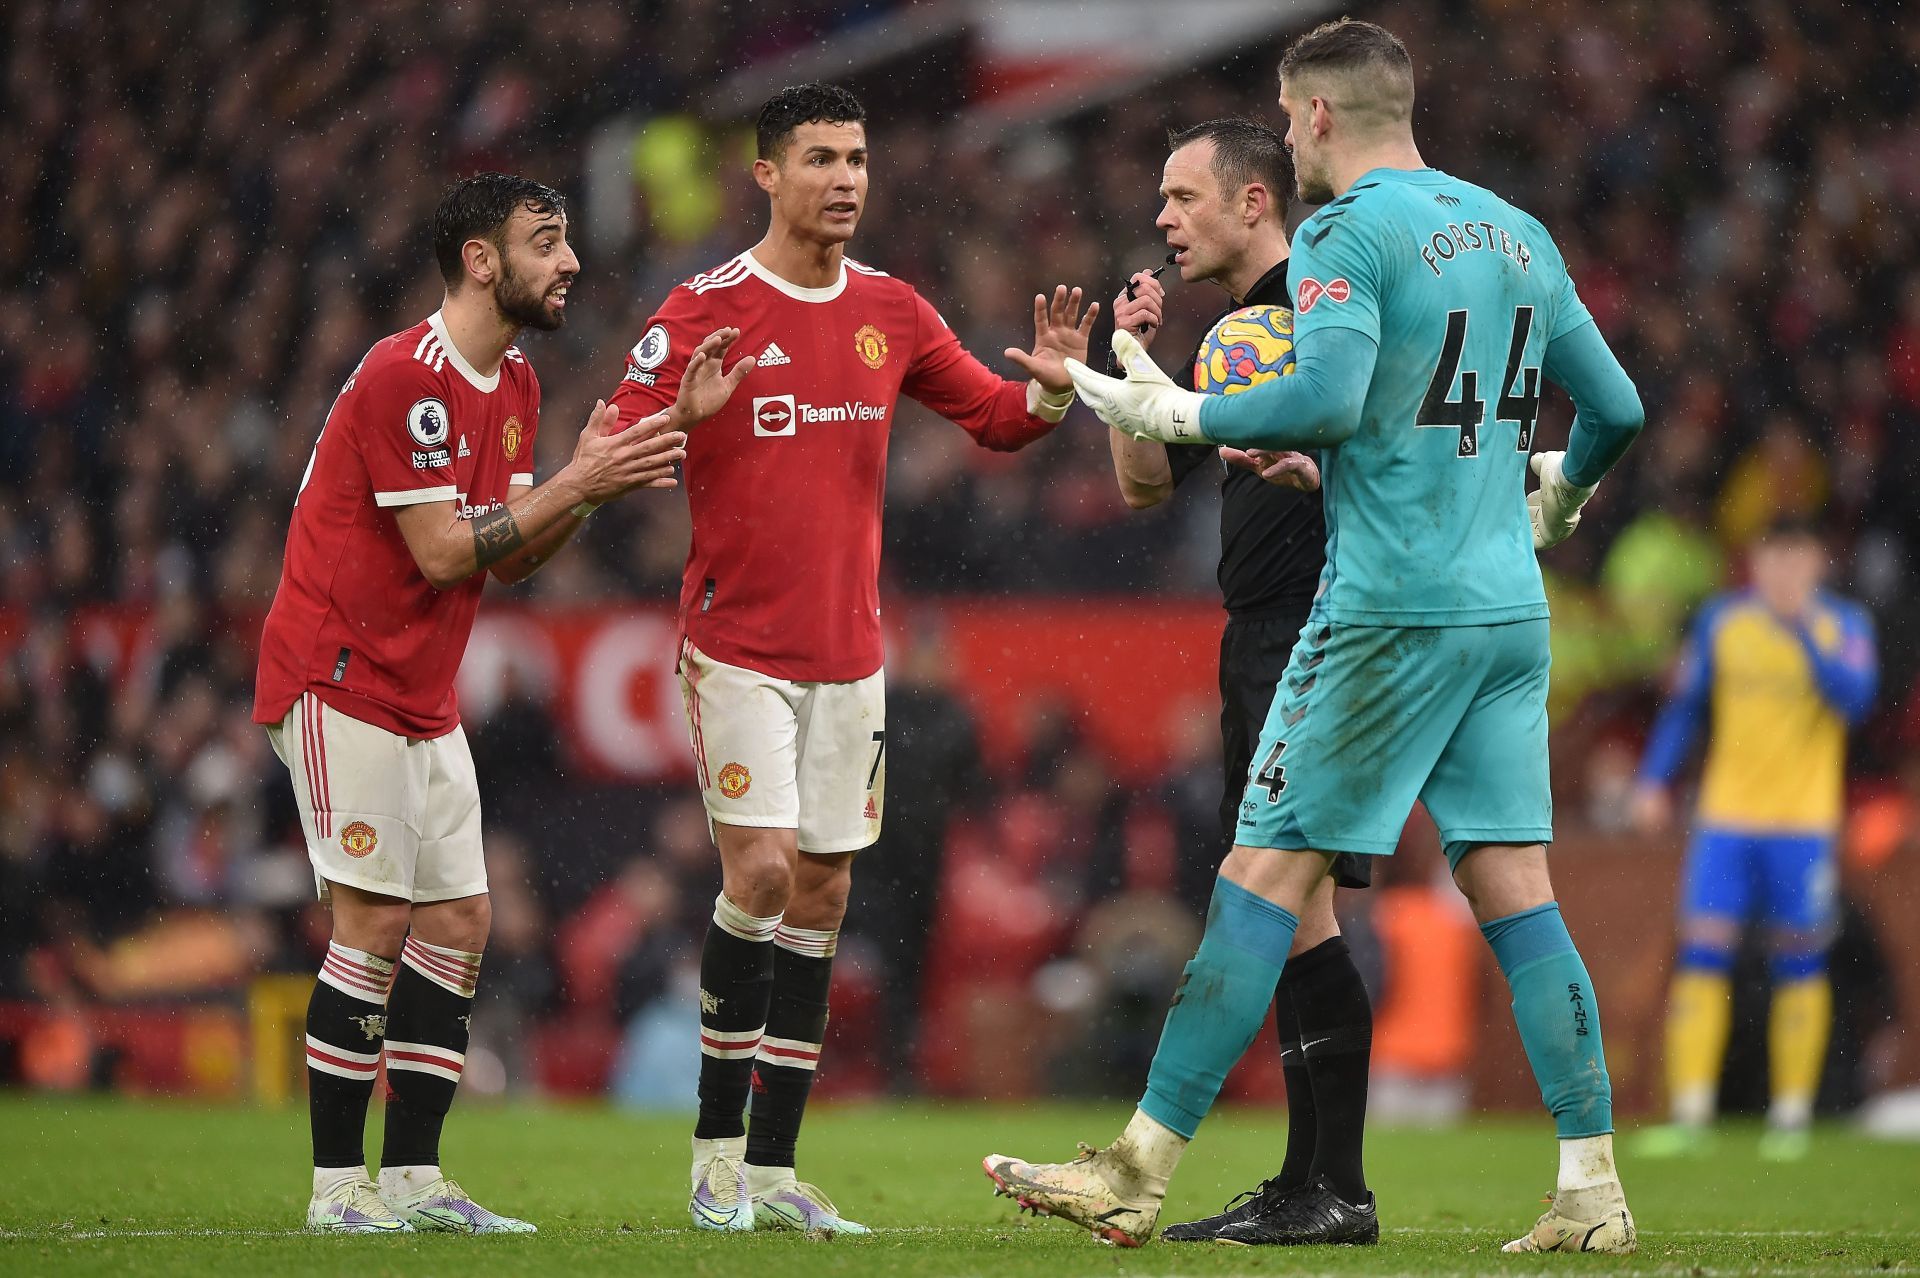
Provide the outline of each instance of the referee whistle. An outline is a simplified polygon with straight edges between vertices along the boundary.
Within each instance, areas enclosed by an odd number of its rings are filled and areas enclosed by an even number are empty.
[[[1147,272],[1151,277],[1156,279],[1163,273],[1167,266],[1173,264],[1177,255],[1169,251],[1163,264],[1154,268]],[[1136,283],[1130,278],[1124,288],[1125,295],[1128,300],[1134,300],[1136,293]],[[1136,333],[1144,335],[1151,326],[1143,322],[1135,327]]]

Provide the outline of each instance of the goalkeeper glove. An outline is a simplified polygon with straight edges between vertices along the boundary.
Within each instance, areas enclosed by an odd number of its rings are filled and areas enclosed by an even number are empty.
[[[1200,441],[1199,417],[1204,395],[1178,388],[1153,361],[1132,333],[1120,329],[1112,335],[1113,352],[1129,375],[1123,380],[1100,375],[1080,361],[1069,358],[1064,363],[1079,396],[1103,422],[1135,438],[1170,443],[1188,443]]]
[[[1581,507],[1593,496],[1597,486],[1580,487],[1569,482],[1563,472],[1564,452],[1553,451],[1534,454],[1530,463],[1532,471],[1539,478],[1539,487],[1526,497],[1534,547],[1537,551],[1556,545],[1567,538],[1579,523]]]

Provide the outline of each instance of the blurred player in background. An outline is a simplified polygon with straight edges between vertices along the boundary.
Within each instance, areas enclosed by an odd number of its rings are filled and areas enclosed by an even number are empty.
[[[1412,137],[1413,72],[1406,48],[1380,26],[1343,18],[1296,40],[1279,69],[1300,198],[1325,206],[1300,227],[1293,241],[1296,371],[1234,395],[1203,396],[1174,386],[1123,328],[1113,338],[1130,378],[1119,382],[1072,363],[1074,384],[1102,419],[1137,436],[1256,449],[1319,448],[1330,558],[1319,596],[1272,706],[1240,812],[1236,845],[1222,865],[1204,937],[1174,999],[1141,1105],[1117,1143],[1069,1163],[1037,1165],[992,1154],[985,1169],[1002,1192],[1124,1244],[1150,1237],[1172,1172],[1230,1069],[1257,1032],[1301,917],[1339,853],[1391,855],[1416,798],[1437,823],[1453,871],[1510,985],[1519,1032],[1561,1141],[1558,1187],[1549,1210],[1507,1250],[1632,1251],[1636,1236],[1613,1160],[1611,1095],[1592,983],[1555,903],[1543,845],[1552,838],[1547,742],[1548,609],[1535,552],[1569,536],[1587,498],[1642,425],[1640,400],[1577,295],[1553,240],[1536,220],[1485,190],[1426,166]],[[1578,407],[1568,451],[1532,457],[1541,490],[1524,492],[1543,377],[1567,388]],[[1221,1241],[1255,1241],[1252,1220],[1222,1230]]]
[[[1751,552],[1752,586],[1709,602],[1685,645],[1672,698],[1655,724],[1640,774],[1635,823],[1652,835],[1672,827],[1671,787],[1703,722],[1709,726],[1706,760],[1679,897],[1680,944],[1667,1021],[1667,1073],[1672,1124],[1644,1132],[1634,1147],[1646,1156],[1671,1157],[1707,1149],[1731,1020],[1731,972],[1745,926],[1765,927],[1773,979],[1769,1050],[1772,1096],[1762,1156],[1781,1161],[1805,1156],[1832,1015],[1825,959],[1836,925],[1836,839],[1842,822],[1846,732],[1870,710],[1878,681],[1875,643],[1866,609],[1820,589],[1828,554],[1817,529],[1804,522],[1781,521],[1764,533]]]
[[[736,334],[722,331],[701,344],[674,407],[616,434],[617,410],[597,404],[568,465],[536,488],[532,469],[541,393],[530,364],[511,343],[522,328],[559,329],[578,262],[567,241],[563,198],[538,182],[490,172],[460,181],[445,194],[434,215],[434,250],[447,290],[440,311],[370,349],[335,400],[296,497],[279,585],[262,633],[254,712],[289,770],[321,896],[331,903],[333,936],[308,1009],[306,1041],[314,1169],[308,1228],[356,1234],[415,1229],[468,1233],[534,1233],[534,1226],[483,1209],[438,1168],[440,1132],[463,1070],[472,1002],[490,923],[478,787],[453,688],[487,573],[512,583],[529,577],[570,539],[594,505],[640,487],[672,487],[686,427],[721,405],[752,364],[721,378],[718,361]],[[368,1177],[362,1143],[366,1109],[384,1052],[389,1091],[380,1183]]]
[[[700,1113],[693,1137],[690,1212],[699,1229],[789,1229],[828,1234],[868,1233],[794,1173],[796,1142],[827,1025],[829,982],[856,852],[876,841],[881,827],[886,737],[877,576],[887,439],[902,394],[952,419],[988,449],[1017,450],[1053,429],[1073,400],[1064,360],[1085,357],[1096,305],[1081,318],[1079,289],[1034,298],[1034,349],[1004,353],[1033,380],[1005,381],[975,360],[914,288],[844,256],[865,204],[869,178],[864,106],[843,88],[812,83],[781,90],[759,113],[754,177],[770,199],[770,229],[755,247],[673,289],[643,330],[612,403],[651,413],[672,397],[701,335],[721,316],[759,363],[748,395],[688,439],[685,475],[694,534],[682,585],[679,668],[702,794],[722,864],[722,886],[702,951]]]
[[[1377,1213],[1344,1209],[1371,1201],[1362,1166],[1372,1019],[1368,993],[1333,914],[1334,886],[1365,887],[1370,882],[1371,860],[1343,853],[1309,900],[1274,999],[1290,1121],[1285,1156],[1279,1171],[1213,1217],[1167,1227],[1161,1236],[1168,1241],[1207,1241],[1238,1221],[1259,1217],[1261,1241],[1276,1243],[1376,1242]],[[1222,475],[1220,585],[1228,615],[1220,649],[1221,731],[1225,780],[1221,808],[1223,845],[1203,852],[1212,868],[1233,844],[1240,801],[1275,690],[1309,614],[1326,556],[1317,464],[1302,453],[1266,454],[1200,444],[1163,444],[1110,429],[1109,440],[1121,492],[1132,509],[1157,506],[1196,471]],[[1165,202],[1158,219],[1183,281],[1212,281],[1229,295],[1220,318],[1248,304],[1290,307],[1285,195],[1291,180],[1282,140],[1271,128],[1247,119],[1219,119],[1172,133],[1160,192]],[[1165,291],[1153,272],[1141,271],[1113,303],[1114,323],[1150,346],[1162,322]],[[1194,359],[1186,360],[1175,373],[1176,384],[1192,389]]]

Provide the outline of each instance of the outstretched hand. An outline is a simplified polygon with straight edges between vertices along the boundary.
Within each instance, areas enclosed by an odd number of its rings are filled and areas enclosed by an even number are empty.
[[[1031,353],[1008,347],[1003,354],[1051,394],[1063,394],[1073,389],[1073,382],[1065,366],[1066,359],[1086,361],[1093,324],[1100,311],[1099,303],[1090,303],[1081,315],[1082,289],[1058,285],[1050,301],[1045,295],[1036,294],[1034,298],[1035,342]]]
[[[595,506],[636,488],[674,488],[674,468],[684,457],[685,434],[670,429],[670,410],[642,419],[629,429],[621,429],[618,408],[598,400],[581,434],[569,467],[578,482],[581,498]]]
[[[705,420],[722,409],[735,391],[757,365],[753,356],[742,357],[727,372],[720,371],[724,357],[741,335],[736,327],[724,327],[709,335],[693,352],[683,373],[675,402],[669,410],[671,425],[677,430],[685,430]]]
[[[1066,369],[1080,398],[1104,423],[1133,437],[1167,443],[1200,443],[1199,417],[1206,396],[1177,387],[1155,363],[1134,335],[1121,328],[1112,335],[1113,352],[1128,375],[1124,379],[1107,377],[1091,369],[1081,359],[1066,359]]]

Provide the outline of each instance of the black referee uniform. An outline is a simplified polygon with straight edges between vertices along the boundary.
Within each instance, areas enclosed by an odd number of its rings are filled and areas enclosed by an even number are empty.
[[[1336,935],[1289,959],[1275,994],[1274,1009],[1288,1100],[1288,1133],[1282,1169],[1214,1216],[1165,1228],[1162,1237],[1176,1242],[1218,1238],[1230,1227],[1241,1242],[1355,1242],[1377,1238],[1377,1221],[1364,1180],[1363,1147],[1372,1008],[1343,936]],[[1239,807],[1271,703],[1311,609],[1325,561],[1326,530],[1321,494],[1273,485],[1241,467],[1225,466],[1212,445],[1167,445],[1174,485],[1207,466],[1223,468],[1219,581],[1228,615],[1220,651],[1224,788],[1218,813],[1225,845],[1234,843]],[[1292,307],[1285,260],[1268,271],[1231,310],[1258,303]],[[1332,872],[1339,886],[1366,887],[1371,881],[1371,858],[1335,854]],[[1191,358],[1175,380],[1192,389]]]
[[[1225,783],[1220,805],[1221,828],[1228,847],[1234,842],[1239,807],[1273,696],[1309,614],[1325,561],[1326,531],[1321,494],[1277,486],[1242,468],[1224,465],[1213,445],[1166,445],[1174,485],[1209,467],[1224,471],[1221,507],[1221,557],[1217,575],[1228,617],[1221,644],[1219,674]],[[1260,278],[1241,302],[1221,311],[1221,317],[1243,306],[1266,304],[1293,307],[1285,259]],[[1333,872],[1340,887],[1367,887],[1371,881],[1371,858],[1342,853],[1335,856]],[[1193,368],[1198,348],[1173,379],[1185,389],[1193,389]]]

